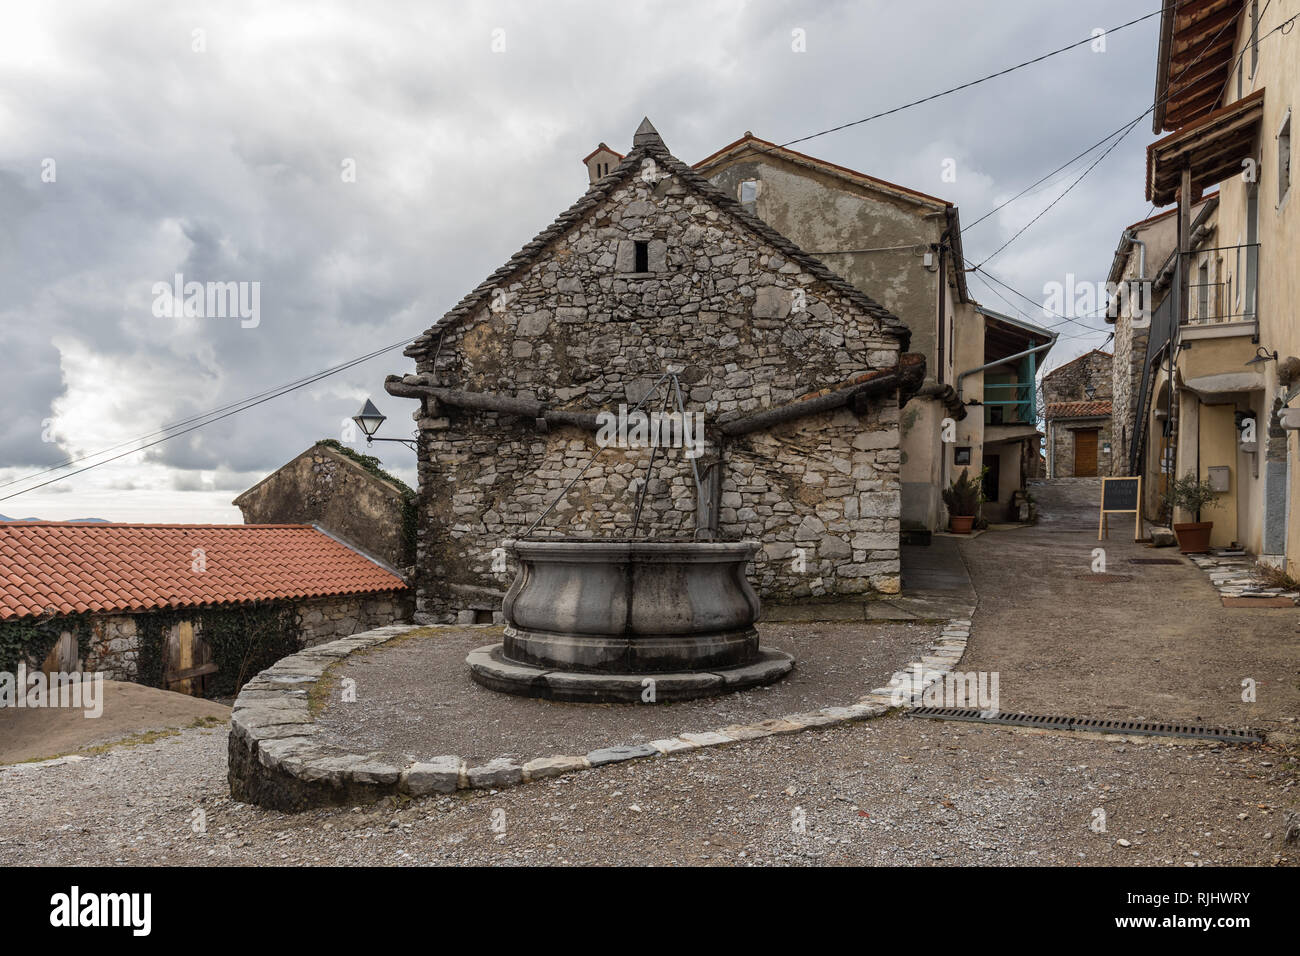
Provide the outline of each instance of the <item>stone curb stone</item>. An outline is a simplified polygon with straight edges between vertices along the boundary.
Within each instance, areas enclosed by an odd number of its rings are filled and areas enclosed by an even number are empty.
[[[765,733],[769,735],[776,735],[790,733],[804,729],[802,725],[793,722],[784,718],[772,718],[758,722],[752,726],[762,728]]]
[[[594,767],[627,760],[659,755],[659,751],[647,744],[640,745],[620,745],[592,750],[586,756],[589,766]]]
[[[650,741],[649,745],[660,753],[665,755],[685,750],[698,749],[699,745],[690,742],[679,738],[668,738],[666,739],[656,740]]]
[[[735,739],[721,732],[709,731],[710,732],[684,733],[678,736],[682,739],[699,747],[723,745],[736,742]]]
[[[413,796],[424,796],[432,792],[447,793],[455,792],[459,788],[464,762],[458,756],[440,756],[424,762],[416,762],[401,772],[400,789]]]
[[[757,725],[729,725],[721,728],[719,732],[736,741],[742,741],[771,736],[769,731]]]
[[[481,766],[470,768],[466,771],[466,784],[469,789],[496,789],[523,782],[523,770],[521,766],[507,758],[497,758]]]
[[[524,782],[558,776],[567,773],[585,769],[591,766],[585,756],[560,756],[536,758],[524,764],[522,769]]]

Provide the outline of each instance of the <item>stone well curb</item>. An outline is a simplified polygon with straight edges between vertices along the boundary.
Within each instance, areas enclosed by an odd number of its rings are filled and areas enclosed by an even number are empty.
[[[293,813],[315,807],[371,803],[393,795],[422,796],[465,789],[497,789],[628,760],[660,756],[871,719],[896,708],[913,706],[927,688],[955,668],[965,651],[970,625],[969,618],[950,619],[939,639],[917,660],[895,674],[890,686],[876,688],[852,704],[787,715],[703,732],[689,732],[643,744],[600,747],[582,755],[556,755],[537,758],[521,764],[502,757],[471,768],[460,756],[446,755],[402,765],[384,761],[375,753],[355,754],[316,739],[320,729],[310,712],[310,693],[329,667],[356,652],[378,646],[415,630],[454,629],[459,625],[392,625],[312,647],[280,660],[248,681],[233,704],[229,742],[229,787],[235,800]]]

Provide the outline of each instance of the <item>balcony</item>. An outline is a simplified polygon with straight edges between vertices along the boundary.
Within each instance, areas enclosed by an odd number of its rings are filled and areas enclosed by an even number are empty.
[[[1197,249],[1183,255],[1180,264],[1188,270],[1187,307],[1181,322],[1181,337],[1185,339],[1215,338],[1245,335],[1256,338],[1258,334],[1258,285],[1260,244],[1251,244]]]

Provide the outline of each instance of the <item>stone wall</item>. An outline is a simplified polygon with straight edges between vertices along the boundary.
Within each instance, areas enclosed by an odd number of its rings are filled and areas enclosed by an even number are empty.
[[[403,485],[382,479],[343,451],[319,442],[236,498],[233,503],[240,508],[245,524],[313,524],[398,570],[411,566],[413,555],[406,538],[405,495],[411,491]]]
[[[1053,468],[1053,477],[1075,477],[1074,456],[1075,433],[1080,430],[1098,430],[1096,476],[1111,476],[1116,465],[1112,432],[1112,421],[1108,418],[1087,419],[1059,419],[1051,421],[1051,441],[1054,447]],[[1111,449],[1109,453],[1104,450],[1109,442]]]
[[[1135,328],[1127,297],[1115,322],[1114,357],[1112,363],[1112,394],[1113,452],[1111,470],[1103,474],[1128,475],[1130,450],[1134,442],[1139,411],[1137,406],[1150,331],[1149,322],[1141,328]],[[1133,255],[1121,279],[1126,282],[1135,278],[1137,257]]]
[[[1113,400],[1112,354],[1094,350],[1089,353],[1063,365],[1044,376],[1042,386],[1045,403],[1081,401],[1090,400],[1085,389],[1088,384],[1094,386],[1095,391],[1091,400],[1108,401]]]
[[[900,340],[875,316],[671,175],[652,167],[613,189],[604,202],[496,289],[490,301],[446,326],[438,346],[419,358],[418,370],[451,388],[532,399],[589,413],[638,402],[665,367],[680,368],[687,409],[704,413],[710,444],[701,466],[720,468],[719,536],[759,538],[766,546],[755,576],[764,597],[804,597],[898,591],[898,411],[896,394],[878,397],[859,417],[848,411],[822,413],[722,443],[713,427],[720,419],[784,404],[899,362]],[[459,409],[427,400],[421,430],[417,621],[452,621],[469,608],[491,614],[515,570],[492,571],[494,548],[524,530],[597,453],[593,434],[574,427],[543,431],[516,417]],[[646,450],[608,448],[542,525],[550,533],[601,535],[629,529],[634,505],[633,480],[645,474]],[[642,528],[655,535],[690,534],[694,528],[694,488],[689,462],[676,452],[660,459],[648,490]],[[633,272],[637,241],[648,242],[646,272]]]
[[[300,647],[308,647],[375,628],[386,626],[410,617],[410,600],[407,596],[387,592],[378,594],[336,596],[298,601],[294,604],[300,623]],[[108,680],[137,681],[139,677],[139,639],[137,618],[144,618],[149,612],[134,614],[90,614],[90,634],[87,650],[75,669],[90,673],[101,672]],[[28,667],[41,667],[42,661],[28,661]]]
[[[301,647],[308,647],[367,630],[386,626],[409,618],[409,601],[391,592],[377,594],[330,597],[298,602],[296,606],[301,630]]]
[[[91,628],[90,645],[80,667],[83,672],[102,672],[108,680],[133,681],[137,679],[139,649],[136,618],[131,615],[93,615],[90,619]]]

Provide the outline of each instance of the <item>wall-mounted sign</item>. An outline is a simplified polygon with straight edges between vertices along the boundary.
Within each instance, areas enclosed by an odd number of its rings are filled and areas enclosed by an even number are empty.
[[[1141,476],[1129,477],[1103,478],[1098,540],[1108,536],[1108,515],[1113,514],[1125,514],[1132,513],[1134,517],[1134,541],[1139,540],[1141,536]]]

